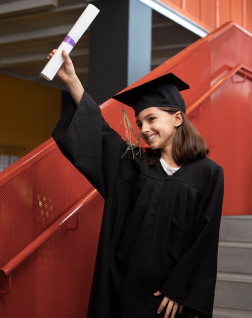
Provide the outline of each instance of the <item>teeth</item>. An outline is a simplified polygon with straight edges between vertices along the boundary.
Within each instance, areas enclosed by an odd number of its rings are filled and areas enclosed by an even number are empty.
[[[152,136],[148,138],[148,142],[149,141],[155,137],[155,135],[152,135]]]

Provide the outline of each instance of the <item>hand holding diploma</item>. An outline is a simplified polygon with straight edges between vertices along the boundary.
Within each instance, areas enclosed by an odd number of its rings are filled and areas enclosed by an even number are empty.
[[[72,81],[70,80],[76,75],[75,71],[74,66],[71,59],[64,49],[62,52],[62,57],[64,62],[59,69],[57,73],[57,75],[61,78],[63,82],[67,84],[68,81]],[[58,49],[54,49],[47,57],[48,61],[50,61],[52,57],[53,57],[57,50]]]
[[[75,72],[74,66],[71,59],[64,49],[62,52],[63,63],[59,69],[57,73],[57,74],[67,86],[77,106],[78,106],[79,103],[84,92],[84,89],[80,81]],[[57,50],[55,48],[47,57],[48,61],[50,61],[52,57],[53,57]]]
[[[52,80],[64,61],[62,58],[62,51],[65,50],[69,54],[78,41],[98,14],[100,10],[93,5],[89,4],[84,11],[75,24],[69,32],[63,41],[60,45],[57,51],[53,57],[50,61],[41,72],[41,75],[48,80]]]

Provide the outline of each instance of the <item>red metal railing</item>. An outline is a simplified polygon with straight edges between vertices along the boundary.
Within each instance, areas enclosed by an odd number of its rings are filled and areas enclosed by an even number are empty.
[[[67,228],[67,230],[78,230],[79,214],[80,209],[85,207],[93,200],[99,195],[96,189],[93,189],[89,194],[82,199],[64,214],[33,241],[28,245],[19,253],[13,258],[4,266],[0,270],[0,274],[3,278],[9,276],[8,285],[8,289],[3,291],[0,290],[0,294],[8,294],[11,290],[11,273],[24,261],[48,240],[57,232],[67,223],[71,220],[77,215],[77,227],[73,228]]]
[[[78,215],[80,209],[85,207],[93,200],[97,197],[98,193],[96,189],[94,189],[86,196],[77,203],[57,220],[33,241],[28,245],[18,254],[13,258],[4,266],[0,270],[0,274],[4,277],[9,276],[12,272],[15,269],[27,258],[58,231],[75,216]],[[67,229],[70,230],[72,229]]]
[[[217,38],[224,34],[229,32],[233,28],[240,30],[249,37],[252,38],[252,34],[243,28],[239,25],[233,22],[227,22],[217,29],[216,29],[204,37],[195,42],[177,54],[150,72],[118,93],[121,93],[128,90],[140,85],[151,80],[167,73],[167,68],[170,70],[176,69],[177,66],[184,61],[201,49],[204,45],[208,45],[212,42]],[[111,98],[99,106],[106,113],[108,112],[118,104],[118,102]],[[187,94],[187,92],[182,92],[183,96]],[[185,75],[186,73],[182,74]]]
[[[212,94],[217,90],[233,76],[233,75],[242,71],[244,71],[244,80],[236,83],[244,83],[247,78],[251,80],[252,80],[252,74],[252,70],[246,67],[239,63],[234,67],[224,76],[215,84],[208,90],[203,94],[202,94],[200,98],[199,98],[193,103],[188,107],[187,112],[186,111],[187,116],[191,113],[199,106]],[[247,76],[247,73],[251,75],[251,76]]]
[[[82,199],[70,209],[40,235],[38,237],[0,269],[0,274],[5,277],[10,275],[14,269],[18,266],[35,251],[43,244],[53,235],[62,228],[63,225],[71,220],[75,216],[79,213],[78,211],[86,206],[93,200],[97,197],[98,193],[96,189],[90,191],[88,195],[83,199]],[[212,87],[208,91],[203,94],[192,104],[188,107],[187,114],[188,115],[194,111],[198,107],[212,94],[217,90],[225,83],[236,73],[239,71],[244,71],[245,80],[247,78],[246,74],[248,73],[252,76],[252,70],[240,64],[238,64],[233,68],[225,75]],[[6,293],[6,291],[0,291],[0,293]],[[252,77],[248,77],[251,81]],[[8,292],[10,292],[10,288],[9,286]],[[10,280],[9,283],[10,286]]]
[[[11,180],[17,175],[21,173],[27,169],[28,167],[37,162],[54,150],[58,147],[57,146],[52,137],[45,142],[33,150],[28,154],[21,158],[10,166],[0,173],[0,187],[5,184]]]

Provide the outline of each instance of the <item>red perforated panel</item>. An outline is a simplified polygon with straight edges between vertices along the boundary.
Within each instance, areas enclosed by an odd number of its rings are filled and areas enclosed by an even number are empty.
[[[78,217],[74,218],[58,232],[53,236],[11,274],[12,284],[12,289],[10,293],[5,295],[0,295],[0,317],[46,317],[50,318],[61,317],[85,317],[87,309],[93,274],[104,201],[100,195],[96,200],[88,204],[84,211],[80,209],[79,228],[75,231],[67,231],[67,227],[75,228]],[[86,195],[93,188],[89,183],[69,161],[56,149],[32,165],[0,188],[1,209],[0,254],[0,266],[4,265],[47,228],[74,204]],[[8,290],[8,278],[0,279],[0,290]]]

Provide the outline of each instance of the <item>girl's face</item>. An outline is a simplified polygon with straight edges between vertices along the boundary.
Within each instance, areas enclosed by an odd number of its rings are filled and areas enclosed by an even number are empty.
[[[180,111],[176,112],[175,114],[171,114],[165,111],[163,111],[156,107],[152,107],[145,109],[139,113],[136,117],[136,122],[139,128],[139,133],[141,138],[153,149],[164,149],[168,146],[172,144],[176,129],[175,127],[180,125],[183,121],[182,116]]]

